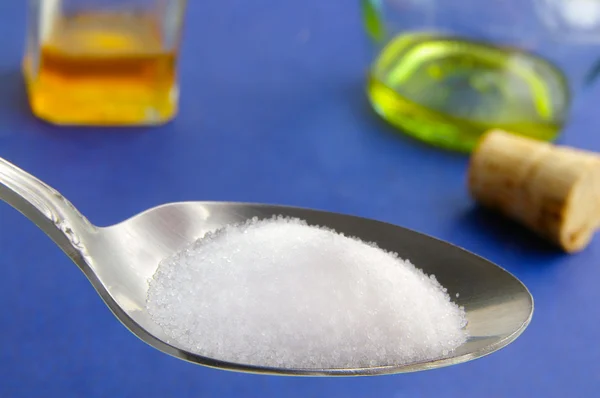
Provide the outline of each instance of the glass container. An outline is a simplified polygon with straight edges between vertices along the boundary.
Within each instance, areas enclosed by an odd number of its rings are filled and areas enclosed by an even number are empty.
[[[177,73],[177,61],[186,4],[186,0],[28,0],[27,40],[23,66],[30,106],[36,116],[55,125],[155,125],[167,122],[177,114],[179,92]]]
[[[518,134],[546,141],[554,140],[567,122],[572,97],[593,80],[598,70],[600,31],[600,0],[362,0],[362,13],[365,30],[374,45],[373,61],[368,74],[366,92],[375,112],[401,131],[423,141],[445,148],[467,152],[471,151],[482,133],[490,129],[499,128]]]

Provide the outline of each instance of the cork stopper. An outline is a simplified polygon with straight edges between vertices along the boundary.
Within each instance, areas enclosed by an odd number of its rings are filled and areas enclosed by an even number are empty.
[[[468,176],[468,185],[471,196],[482,205],[497,210],[522,224],[561,247],[564,251],[572,253],[585,249],[600,225],[600,157],[595,153],[552,144],[518,136],[499,130],[492,130],[483,136],[472,154]]]

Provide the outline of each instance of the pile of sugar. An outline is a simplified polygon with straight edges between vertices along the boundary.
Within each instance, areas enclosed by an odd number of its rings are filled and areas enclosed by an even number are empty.
[[[216,359],[242,364],[291,368],[336,368],[396,365],[438,358],[447,354],[467,340],[465,311],[452,302],[446,291],[433,276],[428,276],[408,262],[375,246],[327,229],[307,225],[303,220],[279,217],[269,220],[252,220],[244,224],[227,226],[196,241],[178,253],[162,261],[150,283],[147,301],[147,310],[154,321],[161,326],[172,343],[188,351]]]

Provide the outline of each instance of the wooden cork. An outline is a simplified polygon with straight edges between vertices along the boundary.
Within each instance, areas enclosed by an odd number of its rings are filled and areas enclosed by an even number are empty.
[[[556,145],[518,136],[499,130],[493,130],[484,135],[473,152],[469,168],[468,183],[470,193],[474,199],[483,205],[497,210],[560,246],[564,251],[572,253],[584,249],[600,226],[600,157],[594,153]]]

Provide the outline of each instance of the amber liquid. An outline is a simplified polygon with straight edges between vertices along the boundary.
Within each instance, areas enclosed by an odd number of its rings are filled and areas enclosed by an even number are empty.
[[[163,50],[161,33],[154,17],[150,15],[105,13],[107,14],[81,14],[62,17],[54,23],[51,32],[38,49],[31,49],[25,58],[24,67],[30,104],[35,115],[50,122],[58,124],[107,125],[128,125],[161,124],[171,119],[177,112],[176,52]]]

